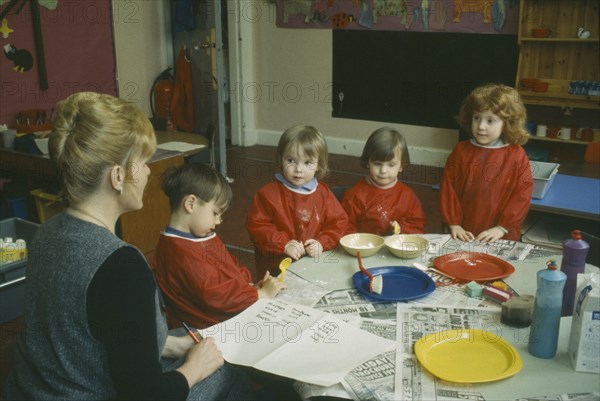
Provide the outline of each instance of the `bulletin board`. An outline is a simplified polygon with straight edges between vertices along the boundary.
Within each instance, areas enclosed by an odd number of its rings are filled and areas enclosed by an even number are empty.
[[[332,117],[367,120],[445,128],[457,128],[455,117],[462,101],[474,88],[482,84],[492,82],[514,86],[518,61],[517,35],[488,35],[482,34],[379,31],[333,30],[333,70]]]
[[[6,14],[0,21],[0,42],[2,49],[0,56],[0,80],[1,92],[0,123],[15,127],[18,113],[27,110],[39,110],[47,112],[37,114],[49,119],[51,111],[57,102],[76,92],[91,91],[117,95],[115,54],[114,49],[112,4],[111,0],[89,0],[83,1],[47,0],[0,0],[0,13]],[[39,34],[44,52],[39,52],[40,41],[35,38],[35,19],[32,4],[37,5]],[[124,23],[131,19],[131,13],[124,13],[116,23]],[[45,83],[40,74],[40,67],[45,69]],[[30,120],[31,124],[41,125],[39,121]]]

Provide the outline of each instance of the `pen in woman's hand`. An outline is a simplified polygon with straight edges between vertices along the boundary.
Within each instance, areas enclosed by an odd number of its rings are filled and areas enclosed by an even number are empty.
[[[200,342],[200,338],[199,340],[197,336],[186,323],[182,321],[182,325],[189,335],[193,340],[196,344],[199,344]]]

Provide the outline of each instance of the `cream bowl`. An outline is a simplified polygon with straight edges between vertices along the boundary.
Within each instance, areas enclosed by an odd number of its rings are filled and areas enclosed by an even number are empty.
[[[385,245],[392,254],[402,259],[411,259],[416,258],[429,248],[429,241],[422,237],[415,235],[409,235],[399,234],[390,236],[385,239]]]
[[[384,239],[378,235],[366,233],[356,233],[352,234],[349,234],[341,238],[339,243],[345,251],[351,255],[356,256],[357,252],[360,252],[361,257],[367,257],[376,254],[384,245]]]

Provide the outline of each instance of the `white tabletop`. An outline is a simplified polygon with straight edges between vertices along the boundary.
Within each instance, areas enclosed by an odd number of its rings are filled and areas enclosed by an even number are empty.
[[[567,352],[571,322],[571,317],[563,317],[561,322],[557,355],[552,359],[540,359],[528,354],[528,342],[529,328],[512,328],[498,323],[499,334],[516,348],[523,361],[523,369],[514,376],[500,381],[473,385],[473,389],[480,393],[487,400],[509,400],[524,399],[528,397],[556,395],[570,393],[600,393],[600,375],[596,374],[575,372]],[[330,291],[352,288],[351,276],[358,270],[357,259],[341,250],[327,252],[319,258],[303,258],[293,263],[288,271],[301,277]],[[516,271],[504,281],[520,294],[535,294],[537,271],[545,268],[548,255],[542,253],[535,253],[536,257],[518,261],[512,256],[510,261],[515,267]],[[383,248],[378,254],[362,259],[366,268],[384,266],[413,266],[414,262],[427,264],[436,256],[434,252],[412,260],[403,260],[396,257]],[[552,258],[560,264],[561,256],[555,254]],[[598,270],[595,266],[587,265],[588,270]],[[438,254],[446,254],[438,248]],[[431,238],[437,236],[427,235]]]

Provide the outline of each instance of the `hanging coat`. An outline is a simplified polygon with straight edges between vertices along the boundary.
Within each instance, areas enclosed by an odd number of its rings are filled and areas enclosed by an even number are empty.
[[[185,48],[181,47],[176,63],[175,79],[173,93],[171,103],[171,117],[174,124],[179,130],[187,132],[194,132],[194,116],[193,112],[194,108],[192,83],[190,63],[185,54]]]

